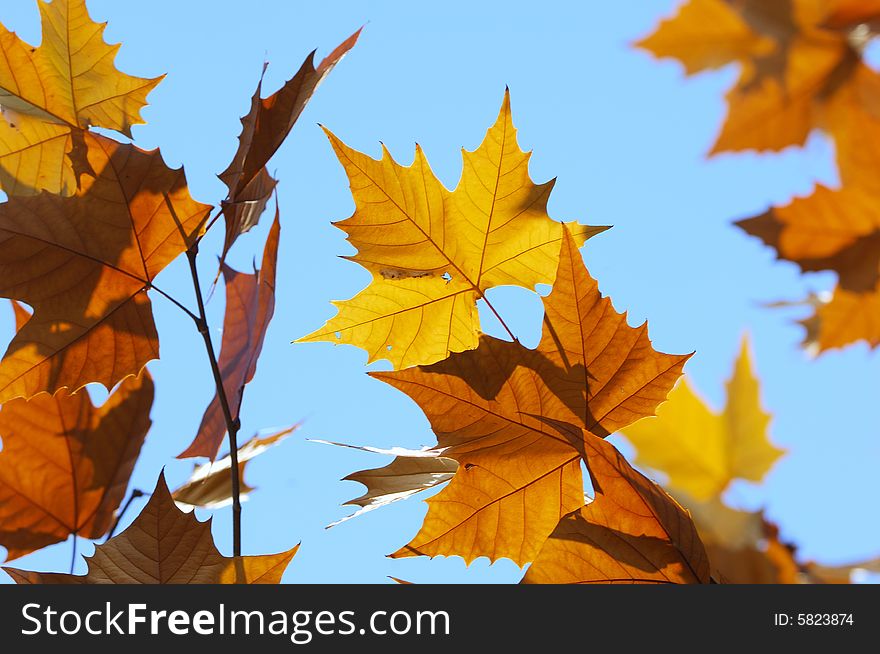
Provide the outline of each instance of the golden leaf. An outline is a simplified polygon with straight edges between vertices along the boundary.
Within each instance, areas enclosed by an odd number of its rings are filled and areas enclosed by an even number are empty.
[[[162,78],[146,79],[126,75],[115,68],[114,62],[119,46],[105,44],[103,37],[105,25],[93,22],[89,16],[84,0],[40,0],[38,4],[42,23],[42,44],[33,48],[0,24],[0,101],[4,120],[0,120],[0,187],[10,196],[37,194],[41,189],[56,194],[70,195],[78,188],[80,174],[91,172],[85,151],[87,146],[83,131],[91,126],[106,128],[131,136],[131,126],[142,122],[139,112],[146,103],[146,97]]]
[[[368,352],[370,361],[386,358],[397,368],[434,363],[453,353],[473,349],[478,345],[479,325],[476,303],[490,287],[513,284],[531,289],[538,283],[552,283],[564,227],[547,216],[546,206],[554,181],[535,186],[528,174],[529,154],[520,151],[511,117],[509,93],[505,93],[500,115],[477,150],[463,152],[464,166],[459,184],[453,193],[446,190],[433,174],[420,147],[416,147],[415,162],[407,168],[395,162],[384,148],[382,160],[375,160],[348,147],[328,131],[328,136],[349,178],[356,207],[354,215],[338,223],[358,253],[351,258],[372,273],[372,283],[353,299],[334,303],[340,311],[319,330],[299,340],[355,344]],[[606,229],[573,224],[568,225],[577,244]]]
[[[771,417],[761,409],[758,380],[752,371],[748,343],[744,338],[733,374],[727,385],[727,404],[720,414],[713,411],[692,391],[685,379],[670,392],[668,401],[658,409],[657,417],[647,418],[624,429],[623,433],[637,450],[636,464],[661,471],[668,476],[670,489],[679,490],[700,501],[718,497],[733,479],[744,479],[756,482],[760,481],[784,451],[772,445],[767,438],[767,428]]]

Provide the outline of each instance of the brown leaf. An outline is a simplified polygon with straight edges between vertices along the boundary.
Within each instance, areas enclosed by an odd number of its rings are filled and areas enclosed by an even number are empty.
[[[171,494],[178,505],[215,509],[228,505],[232,500],[232,467],[231,456],[228,454],[219,460],[199,465],[194,470],[188,481]],[[256,435],[238,448],[238,463],[240,483],[240,498],[244,499],[255,490],[244,481],[244,473],[248,462],[282,441],[299,427],[298,424],[263,437]]]
[[[876,320],[880,312],[880,284],[870,292],[856,293],[837,288],[829,301],[820,305],[817,309],[814,317],[805,321],[809,330],[811,326],[815,333],[814,343],[819,352],[845,347],[857,342],[865,342],[874,349],[880,344],[880,321]]]
[[[0,364],[0,404],[16,397],[31,397],[43,391],[53,393],[65,387],[71,393],[94,381],[109,388],[128,375],[137,374],[149,360],[158,358],[158,339],[147,292],[156,276],[195,239],[210,208],[191,199],[182,170],[168,169],[157,150],[150,152],[87,133],[89,159],[98,178],[85,177],[77,195],[67,198],[45,194],[33,197],[12,198],[0,206],[0,296],[24,301],[34,309],[34,315],[12,340]]]
[[[786,584],[801,583],[800,568],[795,559],[793,550],[779,540],[776,528],[765,520],[762,512],[751,512],[730,508],[717,497],[704,501],[697,501],[679,492],[676,499],[689,511],[708,554],[713,578],[723,583],[742,584]]]
[[[807,341],[814,342],[820,352],[862,340],[875,348],[880,342],[880,323],[875,319],[880,305],[880,196],[880,187],[872,180],[855,179],[838,191],[819,185],[809,197],[796,199],[787,206],[774,208],[758,216],[735,223],[742,229],[776,250],[779,259],[790,261],[798,265],[802,272],[831,271],[838,275],[838,287],[828,301],[815,302],[815,314],[804,323],[812,332]],[[874,134],[880,139],[880,122],[874,132],[862,132],[867,137]],[[880,155],[880,149],[869,145],[863,148]],[[869,177],[864,171],[859,178]]]
[[[717,575],[722,583],[731,584],[798,584],[799,569],[790,551],[776,539],[771,539],[757,546],[732,547],[719,543],[705,544],[712,566],[713,574]]]
[[[277,182],[268,173],[264,168],[288,135],[320,83],[356,43],[361,31],[360,29],[341,44],[315,67],[313,51],[306,59],[299,70],[280,90],[266,98],[262,98],[262,76],[253,96],[249,113],[241,119],[242,127],[238,149],[232,161],[220,177],[229,190],[223,205],[226,233],[221,262],[225,260],[226,256],[236,239],[256,225]],[[264,73],[268,64],[264,64]]]
[[[573,239],[565,230],[554,289],[545,300],[544,332],[537,350],[525,349],[522,345],[483,336],[478,349],[456,354],[441,362],[390,373],[370,373],[410,395],[427,415],[445,456],[458,460],[460,468],[447,487],[428,500],[429,512],[416,539],[392,556],[460,555],[468,562],[480,556],[507,557],[522,565],[531,560],[562,517],[583,505],[583,484],[579,465],[584,446],[582,430],[603,437],[654,411],[675,383],[688,357],[656,353],[648,339],[646,325],[633,329],[599,292],[596,282],[589,276]],[[577,437],[561,435],[558,424],[571,425]]]
[[[523,579],[523,583],[586,584],[595,583],[710,583],[709,561],[694,524],[686,510],[657,485],[631,467],[619,452],[606,441],[585,433],[586,459],[595,494],[594,501],[564,517],[544,545]]]
[[[410,450],[403,448],[384,449],[365,446],[358,446],[317,440],[313,441],[370,452],[394,456],[393,462],[380,468],[364,470],[347,475],[343,480],[357,481],[367,487],[367,493],[344,504],[360,506],[358,511],[329,525],[328,528],[400,500],[407,499],[418,493],[445,483],[451,479],[458,468],[458,463],[453,459],[442,456],[440,450],[432,449]]]
[[[276,268],[280,231],[279,211],[276,204],[275,219],[271,227],[265,244],[261,269],[251,274],[238,272],[223,264],[223,273],[226,284],[226,304],[221,349],[218,361],[232,418],[237,419],[245,385],[253,379],[267,329],[274,313]],[[227,430],[225,418],[219,398],[215,396],[204,414],[197,434],[192,443],[178,458],[205,456],[212,460],[216,457]]]
[[[278,554],[259,556],[225,557],[219,553],[212,539],[210,521],[200,523],[192,513],[184,513],[177,508],[167,487],[163,472],[148,503],[132,524],[122,533],[96,548],[94,555],[88,558],[88,573],[84,576],[26,571],[13,568],[2,568],[19,584],[247,584],[277,584],[299,546]]]
[[[4,445],[0,457],[0,544],[7,548],[7,560],[13,559],[66,539],[72,534],[85,538],[100,538],[109,530],[151,423],[149,416],[155,388],[148,372],[144,370],[139,378],[126,378],[99,409],[93,406],[86,391],[71,395],[62,390],[55,395],[41,394],[29,400],[17,399],[5,403],[0,410],[0,436]]]

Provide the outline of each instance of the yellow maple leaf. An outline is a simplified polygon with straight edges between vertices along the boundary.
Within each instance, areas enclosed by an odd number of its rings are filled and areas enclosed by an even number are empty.
[[[130,126],[142,122],[139,112],[146,103],[146,97],[162,78],[146,79],[126,75],[115,68],[114,59],[120,45],[108,45],[103,38],[104,24],[92,22],[84,0],[41,0],[38,4],[42,22],[42,41],[39,47],[32,47],[0,23],[0,100],[4,120],[0,120],[0,187],[9,195],[31,195],[43,190],[58,194],[70,195],[77,189],[79,175],[90,171],[85,154],[86,146],[82,131],[91,126],[106,128],[131,136]]]
[[[354,344],[368,351],[370,361],[386,358],[397,368],[430,364],[446,358],[450,353],[477,348],[480,331],[476,303],[492,286],[511,285],[533,288],[538,283],[553,283],[564,225],[547,215],[547,200],[555,182],[534,185],[528,174],[529,155],[518,147],[507,91],[497,120],[475,152],[463,151],[464,166],[461,179],[455,191],[449,192],[434,175],[420,147],[416,146],[415,161],[409,168],[396,163],[384,148],[380,161],[353,150],[328,131],[328,136],[349,178],[357,210],[351,217],[335,224],[348,233],[348,240],[359,252],[350,258],[371,271],[372,283],[353,299],[335,303],[340,311],[320,329],[299,341],[327,341]],[[606,228],[569,223],[569,230],[578,245]]]
[[[759,383],[752,370],[748,342],[744,337],[732,378],[727,382],[727,404],[723,412],[717,414],[698,397],[684,379],[670,392],[668,401],[659,408],[656,417],[645,418],[622,431],[637,450],[636,464],[664,472],[669,478],[668,487],[686,493],[696,500],[703,501],[719,496],[732,480],[739,478],[759,482],[784,452],[770,443],[766,435],[771,416],[763,411],[760,404]]]

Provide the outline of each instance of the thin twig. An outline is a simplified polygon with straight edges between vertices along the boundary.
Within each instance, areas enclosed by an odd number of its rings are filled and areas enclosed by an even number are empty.
[[[134,500],[149,494],[139,489],[133,489],[128,499],[119,512],[113,525],[105,539],[105,543],[114,536],[125,514]]]
[[[195,242],[186,253],[190,268],[199,313],[196,319],[198,330],[204,341],[214,378],[218,398],[225,420],[228,434],[231,464],[232,488],[233,532],[233,556],[241,556],[241,513],[240,490],[240,474],[238,462],[238,452],[237,437],[240,426],[238,416],[233,417],[208,327],[204,302],[197,269],[198,242]]]
[[[193,239],[186,253],[198,308],[198,315],[186,310],[193,319],[203,339],[214,379],[218,399],[221,406],[226,424],[229,442],[231,463],[233,514],[233,553],[235,557],[241,557],[241,527],[240,472],[238,464],[238,450],[237,439],[240,423],[238,416],[233,417],[231,411],[222,376],[211,338],[206,315],[205,305],[197,268],[197,258],[201,239],[222,213],[222,205],[213,219],[209,219],[211,208],[206,212],[204,221],[208,221],[202,234]],[[182,239],[186,242],[190,239],[179,218],[169,195],[164,193],[165,203]],[[165,295],[181,308],[186,309],[182,305]]]
[[[211,218],[207,222],[202,234],[197,237],[197,242],[201,241],[211,228],[217,221],[223,213],[224,207],[222,203],[217,213]]]

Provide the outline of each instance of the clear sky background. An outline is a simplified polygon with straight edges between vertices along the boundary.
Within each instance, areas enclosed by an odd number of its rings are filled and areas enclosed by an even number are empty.
[[[350,145],[377,157],[381,140],[401,163],[411,163],[415,141],[421,144],[438,178],[452,189],[461,171],[460,147],[475,148],[496,116],[507,84],[521,147],[534,150],[529,171],[536,182],[559,177],[548,207],[552,218],[615,226],[583,248],[589,271],[634,326],[647,318],[656,348],[670,353],[697,351],[685,370],[706,400],[719,408],[742,333],[750,332],[774,443],[789,450],[760,487],[736,483],[729,500],[739,507],[764,508],[804,557],[834,564],[880,554],[877,490],[880,467],[880,356],[860,345],[812,359],[798,347],[803,334],[795,313],[761,308],[764,303],[833,287],[832,274],[799,275],[795,265],[775,262],[772,251],[730,225],[733,220],[809,193],[815,180],[834,183],[833,146],[816,134],[805,147],[769,156],[731,155],[705,160],[725,113],[723,94],[736,78],[734,68],[685,80],[680,64],[656,60],[628,45],[673,11],[678,1],[620,2],[305,2],[276,0],[192,2],[88,0],[93,19],[111,21],[105,37],[124,43],[116,63],[121,70],[139,76],[169,75],[151,95],[145,125],[133,128],[138,146],[160,147],[169,165],[185,165],[191,191],[199,201],[217,204],[226,193],[216,176],[229,162],[264,59],[271,61],[263,89],[274,92],[315,47],[320,58],[358,27],[367,24],[359,44],[327,78],[270,167],[279,177],[282,226],[276,310],[254,381],[246,388],[242,435],[306,420],[301,431],[248,467],[247,482],[259,488],[244,506],[244,554],[271,553],[303,543],[284,579],[288,582],[383,582],[390,575],[416,582],[514,582],[522,573],[512,562],[478,560],[467,569],[460,558],[386,559],[418,531],[427,506],[418,499],[402,502],[325,531],[324,526],[351,512],[339,504],[362,493],[361,485],[338,480],[352,471],[386,464],[385,457],[307,442],[307,437],[378,446],[418,447],[436,442],[425,418],[411,399],[366,374],[366,353],[348,345],[290,344],[334,314],[329,300],[351,298],[370,278],[361,267],[337,257],[353,251],[330,221],[348,217],[354,209],[346,178],[317,122],[325,124]],[[152,426],[131,486],[151,491],[163,465],[172,487],[186,480],[193,463],[173,459],[191,440],[214,390],[202,343],[188,318],[158,296],[154,298],[163,358],[149,365],[158,386]],[[493,302],[524,343],[535,346],[543,310],[535,292],[507,288],[489,291]],[[34,44],[39,41],[38,13],[34,0],[3,0],[0,21]],[[16,567],[67,572],[71,553],[69,541],[17,560]],[[269,218],[235,246],[229,262],[243,270],[261,253]],[[191,305],[193,297],[183,256],[163,273],[158,283]],[[222,508],[214,516],[213,533],[222,552],[231,554],[231,510]],[[204,278],[211,279],[222,240],[221,225],[202,245]],[[222,287],[209,306],[218,346],[223,305]],[[484,330],[500,336],[497,325],[484,315]],[[11,337],[11,311],[0,336]],[[126,522],[144,505],[138,500]]]

